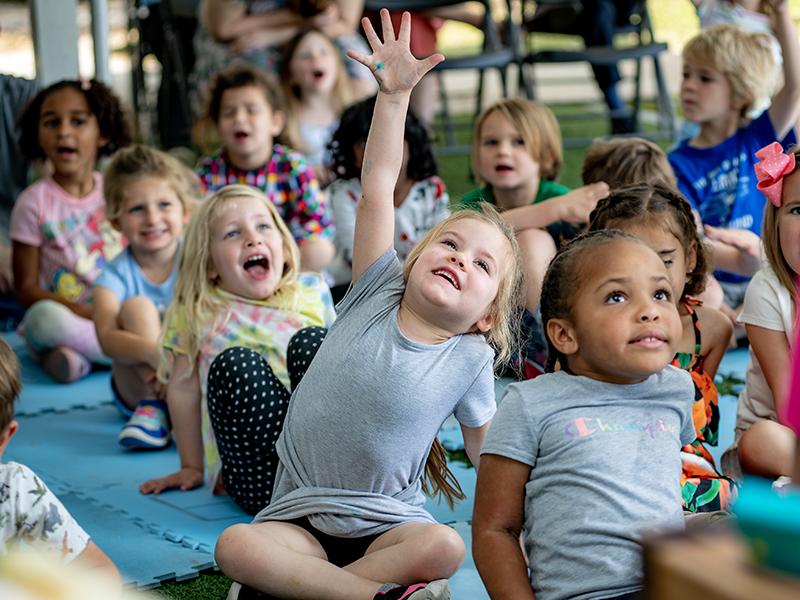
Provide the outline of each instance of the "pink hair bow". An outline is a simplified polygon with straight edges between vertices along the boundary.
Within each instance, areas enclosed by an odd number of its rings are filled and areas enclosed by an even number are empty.
[[[782,185],[784,176],[789,174],[795,169],[795,154],[784,154],[779,142],[774,142],[758,150],[754,155],[762,161],[755,164],[755,173],[758,180],[757,187],[776,208],[781,206]]]

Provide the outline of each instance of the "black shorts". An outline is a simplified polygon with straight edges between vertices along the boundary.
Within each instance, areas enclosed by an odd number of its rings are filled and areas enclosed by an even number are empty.
[[[334,536],[325,533],[318,530],[311,525],[306,516],[286,522],[300,527],[308,532],[319,542],[326,554],[329,562],[340,568],[350,564],[363,557],[368,548],[380,534],[349,538]]]

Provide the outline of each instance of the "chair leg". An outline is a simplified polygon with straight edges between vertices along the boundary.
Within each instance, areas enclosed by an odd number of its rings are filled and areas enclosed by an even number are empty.
[[[665,78],[662,71],[658,55],[654,54],[652,58],[653,60],[654,73],[657,85],[658,100],[657,98],[659,121],[659,129],[664,131],[669,139],[673,139],[675,134],[675,119],[669,94]]]
[[[454,127],[449,107],[449,101],[444,80],[443,73],[437,71],[436,75],[438,78],[440,99],[441,107],[440,116],[444,132],[446,147],[454,147],[456,143]]]

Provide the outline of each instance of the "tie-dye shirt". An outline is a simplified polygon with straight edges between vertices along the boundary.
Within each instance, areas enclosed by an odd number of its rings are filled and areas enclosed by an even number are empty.
[[[263,300],[248,300],[219,289],[214,292],[227,305],[224,314],[219,314],[213,322],[200,326],[198,334],[198,355],[195,363],[201,391],[201,424],[206,471],[206,481],[213,489],[221,470],[219,454],[207,407],[207,377],[213,360],[222,352],[233,347],[246,347],[260,353],[268,363],[278,379],[289,389],[289,378],[286,361],[286,351],[290,339],[300,329],[311,326],[329,327],[336,318],[329,288],[318,274],[300,273],[295,293],[280,293]],[[174,312],[165,324],[164,348],[176,354],[186,354],[186,336],[191,327],[184,312]]]
[[[15,203],[11,217],[11,240],[39,248],[39,284],[41,288],[55,293],[70,302],[88,302],[91,297],[91,286],[104,267],[123,249],[124,240],[106,218],[105,202],[102,192],[103,185],[101,174],[94,172],[94,189],[86,197],[78,198],[68,193],[50,177],[41,179],[24,190]]]
[[[83,552],[89,541],[89,535],[83,530],[58,499],[47,487],[41,479],[26,466],[13,462],[0,464],[0,557],[16,545],[31,546],[48,550],[61,555],[65,561],[70,561]]]
[[[197,170],[204,193],[212,193],[227,185],[234,184],[246,184],[260,189],[274,205],[291,232],[296,242],[300,245],[306,240],[320,238],[333,239],[334,230],[327,206],[327,197],[320,189],[312,167],[304,156],[280,144],[275,144],[269,162],[259,168],[247,170],[237,168],[228,161],[224,151],[202,160]]]

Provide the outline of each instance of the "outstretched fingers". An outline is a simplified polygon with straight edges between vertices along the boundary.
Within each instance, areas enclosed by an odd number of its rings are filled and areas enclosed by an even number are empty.
[[[384,44],[395,41],[394,31],[389,12],[385,7],[380,12],[381,23],[382,27],[383,40]],[[408,12],[404,12],[401,21],[408,21],[407,26],[410,29],[410,16]],[[406,43],[410,38],[410,34],[406,38]],[[402,23],[401,25],[401,39],[402,37]]]
[[[383,45],[381,41],[378,37],[374,29],[370,20],[365,16],[361,21],[364,33],[371,48],[374,52],[376,51]],[[350,55],[350,51],[348,51],[348,55]]]

